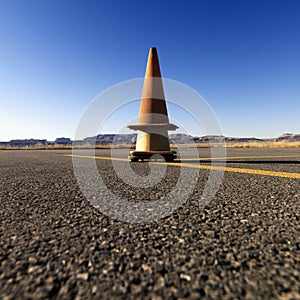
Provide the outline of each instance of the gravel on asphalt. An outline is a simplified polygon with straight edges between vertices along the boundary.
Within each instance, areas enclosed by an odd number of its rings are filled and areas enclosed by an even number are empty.
[[[199,202],[208,174],[208,170],[201,170],[196,189],[188,201],[170,215],[158,220],[144,224],[127,223],[110,218],[93,207],[82,193],[74,176],[71,157],[64,156],[65,151],[0,151],[0,299],[18,299],[200,299],[300,299],[300,246],[299,179],[283,178],[226,172],[221,186],[213,200],[203,208],[199,209]],[[119,181],[109,160],[97,160],[97,166],[107,186],[114,192],[134,202],[147,199],[153,201],[172,188],[179,176],[179,168],[169,166],[164,181],[153,188],[133,188]],[[147,163],[133,163],[133,169],[140,174],[145,174],[149,171]],[[274,167],[268,162],[268,168]],[[247,163],[247,168],[253,167]]]

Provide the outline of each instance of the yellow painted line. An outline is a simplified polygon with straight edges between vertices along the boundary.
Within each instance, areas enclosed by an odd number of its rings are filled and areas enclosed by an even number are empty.
[[[128,162],[128,159],[107,157],[99,156],[90,156],[78,155],[68,154],[63,155],[66,156],[72,157],[87,158],[91,158],[105,160],[109,160],[124,161]]]
[[[185,163],[171,162],[164,162],[166,163],[160,162],[154,162],[152,163],[159,164],[164,164],[175,167],[184,167],[195,168],[211,170],[225,171],[227,172],[242,173],[260,175],[275,177],[291,178],[300,179],[300,173],[279,172],[275,171],[271,171],[255,169],[234,168],[230,167],[210,166],[206,165],[192,164]],[[124,161],[128,162],[128,159],[119,158],[115,158],[99,156],[92,156],[76,155],[68,154],[64,156],[67,156],[83,158],[89,158],[105,160],[109,160]]]
[[[289,156],[238,156],[226,157],[204,158],[200,157],[202,158],[196,157],[198,158],[191,158],[181,159],[181,161],[191,161],[198,160],[202,161],[207,160],[209,161],[214,160],[225,160],[242,159],[258,159],[273,158],[277,158],[275,159],[282,158],[300,158],[300,155],[293,155]]]
[[[225,171],[227,172],[242,173],[260,175],[276,177],[295,178],[299,178],[300,180],[300,173],[279,172],[275,171],[271,171],[255,169],[234,168],[230,167],[209,166],[195,164],[179,163],[173,162],[175,163],[164,163],[171,166],[172,166],[195,168],[213,170]]]

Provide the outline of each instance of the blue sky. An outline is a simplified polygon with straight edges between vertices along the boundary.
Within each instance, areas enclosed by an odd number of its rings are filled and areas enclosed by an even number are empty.
[[[1,0],[0,8],[0,142],[18,138],[46,138],[50,140],[63,136],[72,138],[79,119],[85,108],[97,94],[119,82],[143,76],[149,47],[157,46],[163,76],[182,82],[194,89],[203,96],[217,115],[226,136],[275,137],[285,132],[300,133],[300,0],[270,1],[215,1],[211,0],[201,1],[125,1],[5,0]],[[124,118],[107,129],[114,133],[127,119],[123,113]],[[193,129],[192,134],[198,134],[197,130]],[[168,114],[173,115],[170,106]]]

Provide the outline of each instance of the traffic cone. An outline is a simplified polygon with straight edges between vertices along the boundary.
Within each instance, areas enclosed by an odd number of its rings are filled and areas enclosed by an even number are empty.
[[[157,52],[156,48],[150,48],[148,58],[143,88],[138,121],[138,124],[134,125],[127,125],[128,128],[138,131],[136,146],[135,150],[130,152],[129,160],[135,161],[147,159],[151,159],[151,156],[158,154],[162,156],[167,161],[173,161],[176,157],[176,152],[170,150],[170,146],[168,134],[168,130],[177,130],[177,126],[168,122],[169,121],[161,76],[161,75]]]

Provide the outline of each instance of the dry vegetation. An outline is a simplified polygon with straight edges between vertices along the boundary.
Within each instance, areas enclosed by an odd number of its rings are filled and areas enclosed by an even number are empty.
[[[182,148],[186,147],[187,148],[193,147],[202,148],[218,147],[235,148],[300,148],[300,142],[298,141],[293,142],[287,141],[272,142],[270,141],[263,141],[261,142],[237,142],[215,143],[205,143],[185,144],[181,144],[180,147]],[[173,145],[171,145],[171,148],[177,148]]]
[[[56,150],[73,149],[73,146],[74,145],[62,145],[56,144],[52,145],[36,144],[37,145],[21,146],[16,147],[10,146],[0,146],[0,150]],[[114,144],[98,145],[95,146],[87,143],[88,144],[76,145],[74,148],[79,149],[94,149],[92,148],[99,149],[109,149],[113,148],[118,149],[125,149],[130,147],[131,149],[135,148],[131,145],[125,144],[112,145]]]
[[[275,142],[267,141],[263,141],[261,142],[232,142],[226,143],[226,147],[229,148],[300,148],[300,141],[293,141],[295,142],[287,141],[279,141]]]
[[[227,148],[300,148],[300,141],[291,142],[289,141],[280,141],[276,142],[266,141],[260,142],[227,142],[226,145]],[[36,144],[38,145],[30,146],[13,147],[11,146],[0,146],[0,150],[56,150],[71,149],[74,147],[71,145],[60,145],[56,144],[52,145]],[[185,144],[177,145],[182,148],[187,147],[185,148],[196,147],[201,148],[220,147],[224,147],[224,144],[220,143],[199,143],[195,144]],[[118,149],[127,149],[130,147],[132,150],[134,147],[134,145],[124,144],[120,144],[116,145],[112,144],[107,144],[105,145],[96,145],[95,149],[109,149],[113,148]],[[95,147],[90,144],[84,144],[82,145],[76,145],[75,149],[90,149]],[[171,148],[176,148],[176,145],[171,145]]]

